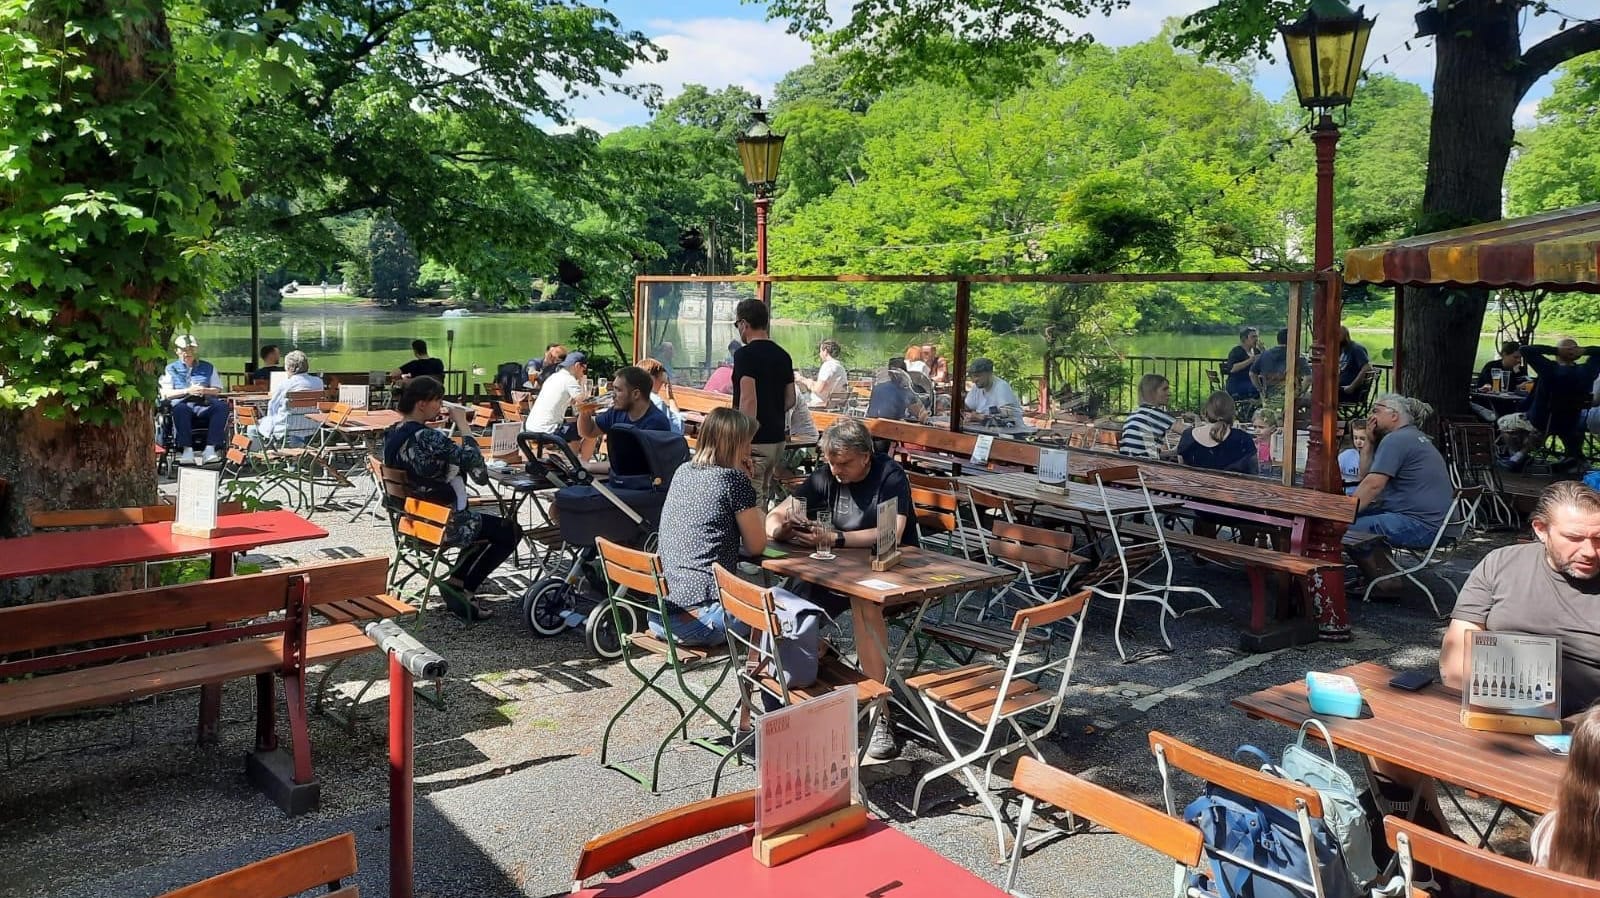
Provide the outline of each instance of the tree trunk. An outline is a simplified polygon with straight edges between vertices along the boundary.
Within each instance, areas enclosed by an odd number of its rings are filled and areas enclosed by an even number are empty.
[[[0,411],[0,475],[11,482],[10,498],[0,532],[18,535],[28,533],[28,514],[42,509],[112,507],[151,504],[157,497],[151,403],[118,401],[108,389],[100,407],[113,407],[122,417],[116,424],[87,424],[49,400],[31,409]],[[169,48],[171,40],[161,3],[151,3],[149,14],[129,15],[120,0],[100,0],[82,13],[86,19],[118,18],[123,32],[109,40],[103,35],[85,48],[94,74],[94,95],[102,102],[174,89],[166,64],[150,59],[151,48]],[[36,599],[63,597],[128,586],[132,578],[125,570],[17,581],[0,581],[0,606]],[[64,171],[62,179],[92,188],[97,184],[124,177],[124,171]],[[72,295],[62,295],[56,321],[78,321],[98,315],[95,305],[77,306]],[[142,300],[146,309],[164,301],[161,284],[126,289],[124,294]],[[86,40],[82,34],[64,38],[60,22],[44,21],[35,26],[38,33],[58,43]],[[153,362],[133,365],[129,375],[155,380],[156,372]],[[47,410],[61,414],[56,418],[46,417]],[[164,344],[166,334],[154,336]]]
[[[1450,21],[1438,34],[1428,168],[1420,233],[1500,219],[1502,184],[1514,136],[1513,115],[1524,89],[1519,80],[1520,43],[1517,26],[1518,5],[1494,0],[1458,0],[1449,12]],[[1403,383],[1406,394],[1430,403],[1441,414],[1464,412],[1488,295],[1487,290],[1434,289],[1408,289],[1404,312]]]

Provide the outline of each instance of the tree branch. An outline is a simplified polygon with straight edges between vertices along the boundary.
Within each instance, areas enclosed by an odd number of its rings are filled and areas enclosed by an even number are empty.
[[[1600,50],[1600,25],[1595,22],[1584,22],[1554,35],[1528,49],[1522,56],[1517,100],[1521,98],[1539,79],[1562,63],[1588,52]]]

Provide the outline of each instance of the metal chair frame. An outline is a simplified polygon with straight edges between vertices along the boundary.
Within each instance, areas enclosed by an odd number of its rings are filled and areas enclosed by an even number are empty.
[[[1467,530],[1476,516],[1484,491],[1482,486],[1457,487],[1446,515],[1426,548],[1405,547],[1389,544],[1392,558],[1396,558],[1396,570],[1371,579],[1363,594],[1363,602],[1370,601],[1373,588],[1380,582],[1403,578],[1425,592],[1437,618],[1443,616],[1432,590],[1415,575],[1448,560],[1465,539]],[[1459,597],[1461,587],[1441,575],[1440,580],[1450,587],[1455,597]],[[1401,567],[1397,557],[1402,555],[1409,557],[1415,563]]]
[[[724,756],[730,747],[705,737],[690,738],[688,726],[698,710],[720,725],[724,736],[731,736],[734,728],[711,708],[708,702],[727,677],[733,665],[725,647],[710,647],[703,659],[683,655],[673,630],[670,611],[677,609],[667,601],[668,591],[659,555],[629,548],[603,538],[595,539],[604,572],[613,589],[606,595],[607,609],[621,638],[623,664],[640,684],[611,717],[603,733],[599,759],[602,766],[622,773],[654,792],[658,791],[661,760],[677,734],[694,745]],[[657,746],[648,776],[620,761],[609,760],[611,736],[615,727],[637,701],[651,691],[671,706],[678,716]],[[624,621],[624,608],[631,610],[630,619],[658,615],[663,633],[659,639],[652,634],[631,634],[629,622]],[[714,665],[721,666],[713,682],[703,688],[697,688],[686,679],[686,673]],[[687,709],[657,682],[668,672],[691,706]],[[641,655],[657,658],[660,662],[652,672],[640,666]],[[664,652],[644,647],[643,636],[664,646]]]

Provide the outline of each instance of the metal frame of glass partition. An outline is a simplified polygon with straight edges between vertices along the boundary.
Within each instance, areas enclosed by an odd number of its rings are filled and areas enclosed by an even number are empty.
[[[1338,357],[1337,338],[1341,301],[1341,280],[1332,270],[1320,273],[1307,271],[1197,273],[1193,272],[1064,274],[792,275],[639,276],[635,278],[634,359],[646,358],[648,346],[655,345],[648,292],[658,285],[703,285],[706,294],[701,299],[705,361],[709,369],[713,351],[713,331],[717,321],[716,285],[721,284],[752,284],[751,296],[771,295],[770,284],[823,283],[849,284],[878,283],[951,284],[954,290],[954,314],[950,377],[954,385],[966,384],[973,284],[1144,284],[1167,283],[1280,283],[1289,285],[1287,357],[1299,358],[1307,313],[1303,285],[1311,284],[1321,288],[1316,304],[1328,312],[1315,323],[1311,348],[1312,381],[1308,455],[1318,453],[1322,472],[1337,472]],[[1285,402],[1283,483],[1293,485],[1297,472],[1297,435],[1300,427],[1295,402]],[[1284,392],[1289,396],[1300,395],[1298,365],[1288,365]],[[953,432],[962,431],[961,415],[953,412],[948,425]],[[1338,477],[1321,474],[1333,485]]]

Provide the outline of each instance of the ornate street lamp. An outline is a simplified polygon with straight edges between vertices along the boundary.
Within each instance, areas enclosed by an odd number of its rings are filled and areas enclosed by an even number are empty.
[[[1316,162],[1316,193],[1314,269],[1325,276],[1315,284],[1311,355],[1313,378],[1305,485],[1322,491],[1339,492],[1341,487],[1336,459],[1335,414],[1338,408],[1338,365],[1340,337],[1340,300],[1337,281],[1330,275],[1334,260],[1333,195],[1334,162],[1339,131],[1330,113],[1336,107],[1349,107],[1360,77],[1363,58],[1374,22],[1339,0],[1312,0],[1299,20],[1279,27],[1300,105],[1316,111],[1318,119],[1312,131]],[[1327,576],[1313,597],[1320,635],[1323,639],[1348,640],[1350,636],[1341,569],[1335,568],[1335,576]],[[1342,529],[1317,520],[1307,535],[1306,548],[1310,554],[1335,561],[1341,560]]]
[[[759,102],[751,114],[752,121],[746,132],[739,136],[736,140],[746,179],[755,192],[756,232],[756,275],[767,275],[767,220],[772,194],[776,182],[785,136],[773,132],[767,120],[767,112],[761,109]],[[763,282],[758,286],[762,300],[770,304],[770,284]]]

